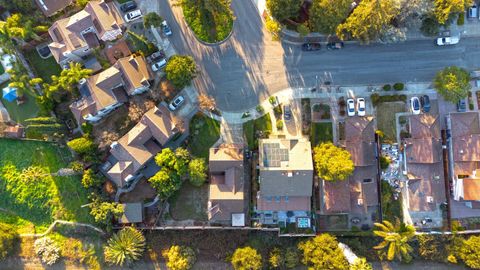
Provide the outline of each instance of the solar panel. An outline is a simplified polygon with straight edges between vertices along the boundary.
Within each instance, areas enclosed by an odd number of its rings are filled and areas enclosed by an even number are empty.
[[[282,161],[289,161],[288,149],[281,149],[279,143],[265,143],[264,145],[263,143],[264,161],[264,165],[270,167],[280,167]]]

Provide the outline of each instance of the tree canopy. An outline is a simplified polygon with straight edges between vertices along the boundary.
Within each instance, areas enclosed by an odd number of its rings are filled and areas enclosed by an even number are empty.
[[[443,96],[445,100],[456,103],[461,99],[466,98],[471,87],[469,82],[470,80],[469,72],[464,69],[455,66],[451,66],[445,68],[437,73],[434,79],[433,85],[439,94]]]
[[[446,24],[452,14],[463,12],[467,6],[469,6],[474,2],[471,0],[434,0],[434,14],[437,21],[441,24]]]
[[[339,248],[338,243],[335,237],[329,234],[324,233],[317,236],[308,240],[302,242],[298,244],[298,248],[303,254],[302,262],[306,265],[312,269],[339,269],[337,270],[349,269],[349,265],[344,255],[342,250]]]
[[[312,31],[327,34],[334,34],[338,25],[340,25],[348,16],[350,12],[352,0],[314,0],[310,8],[309,15],[309,19],[310,27]]]
[[[68,142],[67,141],[67,145],[74,151],[80,155],[83,155],[88,154],[95,150],[96,146],[93,141],[93,140],[85,136],[75,139],[72,140]]]
[[[96,222],[107,225],[110,225],[112,218],[118,218],[122,215],[124,210],[122,205],[115,202],[103,202],[98,198],[94,198],[90,205],[91,210],[90,213],[93,217]]]
[[[407,225],[400,222],[398,218],[394,226],[391,222],[385,220],[381,223],[373,223],[378,229],[373,231],[375,235],[383,238],[382,242],[373,248],[376,249],[382,250],[386,249],[387,260],[391,260],[397,259],[400,261],[404,261],[409,262],[412,258],[410,254],[414,249],[407,243],[415,236],[415,228],[411,225]]]
[[[266,2],[266,6],[272,16],[277,20],[281,22],[287,19],[292,18],[296,18],[299,14],[300,8],[302,4],[302,1],[294,0],[267,0]]]
[[[163,18],[155,12],[150,12],[143,16],[143,23],[146,28],[150,28],[150,26],[152,26],[156,28],[161,26],[161,24],[163,20]]]
[[[352,265],[351,265],[349,270],[371,270],[373,269],[371,264],[367,262],[366,258],[357,258]]]
[[[162,253],[162,256],[166,259],[167,263],[166,264],[168,269],[173,270],[187,270],[191,268],[195,262],[196,258],[195,253],[190,247],[173,245]]]
[[[314,160],[316,169],[318,173],[318,176],[324,180],[329,181],[345,180],[353,173],[354,169],[354,164],[352,160],[349,152],[330,143],[322,143],[314,148]]]
[[[148,180],[158,193],[161,198],[165,199],[173,195],[176,191],[180,189],[182,182],[180,176],[176,173],[168,170],[168,169],[163,168]]]
[[[16,242],[17,244],[18,242],[18,237],[19,237],[17,233],[16,228],[8,224],[2,223],[0,223],[0,259],[4,259],[14,250]]]
[[[191,80],[196,77],[197,70],[195,60],[190,56],[175,55],[170,58],[165,68],[166,76],[169,81],[177,88],[182,88],[190,84]]]
[[[464,262],[467,266],[473,269],[480,269],[480,236],[470,236],[467,240],[463,241],[463,243],[459,251],[459,255],[460,257]]]
[[[189,179],[191,184],[195,186],[200,186],[204,184],[206,180],[207,176],[207,165],[204,158],[197,158],[192,160],[191,160],[189,164],[188,163]]]
[[[360,41],[368,44],[368,43],[377,39],[384,30],[399,13],[399,6],[397,2],[393,0],[362,0],[346,20],[346,21],[338,26],[336,32],[339,37],[344,40],[350,36]]]
[[[145,238],[141,232],[134,227],[125,227],[116,234],[111,237],[108,241],[107,245],[104,249],[105,261],[110,264],[120,265],[128,264],[140,258],[145,248]]]
[[[233,254],[231,260],[232,265],[235,270],[258,270],[262,269],[262,258],[260,254],[253,248],[248,246],[241,248],[237,248]]]

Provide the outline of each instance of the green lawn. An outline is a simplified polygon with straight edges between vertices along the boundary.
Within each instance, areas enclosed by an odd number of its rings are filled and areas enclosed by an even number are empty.
[[[333,142],[333,127],[331,122],[324,122],[320,123],[312,123],[311,130],[311,137],[310,139],[313,145],[315,146],[320,143],[325,142]]]
[[[25,103],[21,104],[22,105],[17,105],[16,101],[10,102],[2,98],[1,99],[2,104],[5,106],[12,120],[16,122],[23,123],[25,119],[36,117],[38,113],[39,109],[36,102],[36,96],[30,92],[25,92],[26,99]],[[0,90],[8,86],[8,82],[0,85]]]
[[[46,82],[51,82],[51,75],[59,75],[61,71],[61,67],[58,65],[53,56],[46,59],[41,58],[38,53],[35,49],[28,51],[24,52],[24,54],[32,68],[34,69],[35,74],[41,78]]]
[[[254,135],[258,132],[256,131],[261,131],[264,135],[268,137],[269,133],[270,135],[272,131],[272,126],[271,119],[269,114],[265,114],[265,115],[257,119],[249,121],[243,124],[243,130],[245,137],[246,137],[249,148],[251,150],[258,148],[258,138]]]
[[[200,187],[196,187],[187,182],[185,182],[179,191],[169,200],[170,204],[171,214],[172,218],[176,220],[186,220],[191,219],[201,221],[207,221],[207,214],[208,190],[208,185],[204,185]]]
[[[190,122],[190,136],[189,140],[188,147],[192,155],[196,157],[204,158],[208,160],[209,152],[209,148],[219,139],[220,135],[220,123],[217,121],[202,114],[196,114]]]
[[[378,129],[384,133],[384,138],[382,139],[386,142],[396,142],[396,123],[395,114],[401,112],[405,112],[406,110],[404,102],[384,102],[386,103],[381,103],[377,105],[376,111],[377,121],[377,125]]]
[[[80,183],[80,176],[75,176],[62,177],[54,176],[47,176],[52,179],[52,184],[47,191],[58,195],[51,200],[50,209],[35,205],[34,207],[28,206],[27,203],[19,203],[15,201],[15,196],[6,189],[6,180],[0,177],[0,207],[2,211],[0,213],[0,222],[10,223],[16,225],[20,232],[36,232],[44,230],[55,218],[83,222],[92,222],[91,218],[88,212],[88,208],[80,208],[81,205],[88,203],[87,192]],[[14,164],[18,171],[24,169],[32,165],[39,166],[51,173],[56,172],[61,168],[67,167],[71,159],[71,155],[67,148],[62,148],[57,145],[52,143],[32,141],[25,141],[5,139],[0,139],[0,166],[2,167],[7,164]],[[28,198],[29,202],[44,201],[44,198]],[[43,192],[43,189],[38,192]]]

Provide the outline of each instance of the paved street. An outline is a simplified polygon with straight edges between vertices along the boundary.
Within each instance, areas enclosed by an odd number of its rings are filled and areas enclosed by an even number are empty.
[[[471,69],[480,67],[480,42],[478,38],[463,38],[457,46],[438,47],[434,45],[434,40],[409,42],[391,45],[381,45],[377,44],[366,46],[348,45],[341,51],[302,52],[298,46],[272,41],[270,36],[266,31],[256,9],[250,0],[233,0],[232,5],[236,18],[233,35],[228,40],[219,46],[206,46],[197,41],[184,21],[180,7],[170,7],[174,0],[150,0],[160,2],[160,15],[167,19],[173,30],[172,43],[180,53],[193,55],[200,69],[199,77],[194,82],[198,90],[205,91],[215,97],[219,108],[224,111],[241,111],[254,106],[276,92],[289,87],[313,87],[316,82],[316,75],[320,82],[325,74],[331,74],[331,81],[337,85],[368,84],[403,82],[430,81],[438,70],[449,65],[455,65]]]

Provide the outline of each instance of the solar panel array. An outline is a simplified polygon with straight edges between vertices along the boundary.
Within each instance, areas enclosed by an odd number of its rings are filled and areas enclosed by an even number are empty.
[[[282,161],[289,161],[289,156],[288,149],[281,149],[279,143],[264,143],[263,146],[264,161],[264,165],[267,167],[280,167]]]

